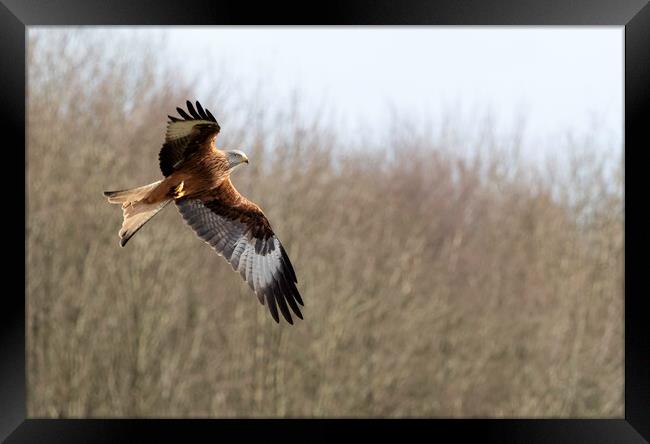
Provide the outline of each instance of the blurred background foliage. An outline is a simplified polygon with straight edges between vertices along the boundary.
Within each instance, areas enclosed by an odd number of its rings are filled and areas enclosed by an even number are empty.
[[[529,163],[520,154],[521,133],[497,138],[487,116],[466,127],[451,117],[431,128],[397,114],[380,143],[344,139],[326,119],[304,117],[299,97],[289,106],[265,102],[259,93],[265,84],[242,85],[215,70],[213,90],[195,91],[192,82],[164,59],[159,47],[131,32],[58,29],[30,30],[28,38],[27,269],[28,413],[30,417],[543,417],[623,417],[623,176],[620,146],[611,147],[614,163],[589,149],[599,132],[563,139],[568,161]],[[236,187],[263,208],[294,263],[305,305],[305,322],[276,325],[237,274],[187,227],[172,206],[161,213],[122,250],[117,242],[122,213],[104,201],[102,190],[143,185],[160,177],[157,159],[168,115],[188,99],[202,101],[222,124],[219,146],[245,149],[252,163],[234,174]]]

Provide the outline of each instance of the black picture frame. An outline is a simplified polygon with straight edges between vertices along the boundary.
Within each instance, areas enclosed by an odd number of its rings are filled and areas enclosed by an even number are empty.
[[[288,4],[195,0],[191,2],[165,1],[0,0],[0,94],[4,172],[4,206],[10,216],[4,231],[4,282],[18,281],[22,270],[25,286],[29,277],[25,266],[7,246],[26,253],[26,247],[11,230],[13,223],[27,232],[26,206],[27,192],[25,151],[26,105],[25,51],[27,27],[38,25],[229,25],[233,24],[392,25],[492,25],[546,26],[551,25],[625,25],[625,419],[586,419],[346,420],[323,419],[281,420],[98,420],[26,419],[25,293],[6,286],[3,295],[0,328],[0,439],[7,438],[7,442],[122,442],[176,438],[186,441],[189,434],[198,432],[217,437],[226,432],[236,432],[243,438],[252,434],[267,438],[328,440],[353,431],[395,439],[413,431],[435,439],[450,433],[455,441],[525,442],[529,443],[564,442],[633,443],[650,441],[650,335],[646,326],[648,286],[643,276],[645,266],[643,254],[648,242],[647,221],[642,210],[647,190],[642,169],[647,163],[650,141],[647,119],[650,101],[650,7],[645,0],[593,1],[580,0],[543,2],[527,0],[513,1],[448,0],[436,2],[418,1],[334,1],[318,3]],[[24,194],[13,191],[19,182],[8,173],[23,174]],[[25,170],[18,167],[24,160]]]

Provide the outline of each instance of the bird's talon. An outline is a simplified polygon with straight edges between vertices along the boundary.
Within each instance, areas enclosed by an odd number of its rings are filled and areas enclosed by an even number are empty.
[[[184,181],[180,181],[182,182],[175,188],[174,193],[174,198],[179,198],[185,195],[184,191]]]

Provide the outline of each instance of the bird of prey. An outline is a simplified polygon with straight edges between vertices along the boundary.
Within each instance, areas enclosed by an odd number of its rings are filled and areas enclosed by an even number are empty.
[[[303,318],[298,304],[304,305],[298,289],[295,271],[283,246],[275,234],[261,209],[243,196],[235,189],[230,179],[233,170],[244,163],[248,163],[248,157],[240,150],[217,150],[215,143],[220,127],[213,115],[196,101],[196,108],[187,100],[187,112],[181,108],[177,108],[180,117],[169,117],[164,143],[159,154],[159,163],[164,179],[139,187],[126,190],[103,192],[109,203],[122,205],[123,223],[119,233],[121,247],[146,223],[169,203],[173,201],[187,224],[195,230],[196,234],[229,262],[234,270],[238,272],[254,292],[262,305],[266,304],[274,320],[279,323],[278,308],[288,323],[293,324],[290,308],[299,319]]]

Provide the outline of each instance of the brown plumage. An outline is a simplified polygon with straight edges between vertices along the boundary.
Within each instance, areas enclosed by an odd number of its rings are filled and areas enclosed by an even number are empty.
[[[127,190],[103,192],[110,203],[122,205],[124,220],[119,234],[121,247],[147,222],[170,202],[174,201],[183,218],[196,232],[199,237],[212,246],[219,255],[223,256],[248,284],[255,293],[262,304],[267,306],[275,321],[279,322],[278,310],[289,323],[293,323],[291,312],[303,319],[299,307],[303,302],[296,286],[297,280],[294,269],[284,248],[278,239],[261,209],[243,196],[235,189],[230,179],[231,172],[242,163],[248,163],[247,157],[240,151],[225,151],[217,149],[215,143],[220,127],[215,118],[196,101],[196,108],[187,100],[187,112],[181,108],[176,108],[181,118],[169,116],[165,140],[159,154],[159,165],[165,179],[144,186]]]

